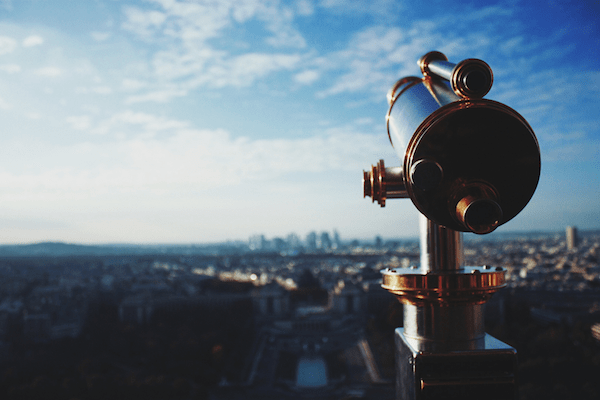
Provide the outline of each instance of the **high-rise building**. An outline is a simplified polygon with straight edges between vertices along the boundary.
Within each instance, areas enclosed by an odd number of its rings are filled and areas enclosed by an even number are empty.
[[[290,233],[286,238],[288,247],[292,249],[297,249],[301,247],[301,240],[298,235],[294,233]]]
[[[318,236],[317,241],[317,248],[327,250],[331,249],[332,245],[331,239],[330,238],[328,232],[323,232]]]
[[[338,249],[341,248],[341,241],[340,236],[337,230],[334,230],[333,235],[333,247],[334,249]]]
[[[375,240],[374,244],[376,248],[381,248],[383,245],[383,241],[381,237],[382,236],[377,235],[375,238]]]
[[[312,251],[316,249],[317,247],[317,235],[315,231],[308,233],[306,237],[306,246],[307,250]]]
[[[578,239],[577,228],[573,226],[568,226],[566,229],[566,239],[567,249],[570,250],[576,249],[578,245]]]
[[[256,250],[261,251],[266,250],[268,246],[268,242],[265,237],[264,235],[254,235],[249,238],[248,243],[250,250]]]

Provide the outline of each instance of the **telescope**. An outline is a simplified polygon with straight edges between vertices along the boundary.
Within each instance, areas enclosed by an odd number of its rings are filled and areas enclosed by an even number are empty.
[[[420,265],[404,268],[387,268],[382,271],[382,287],[397,296],[404,308],[403,327],[395,329],[396,383],[396,400],[456,399],[513,399],[517,397],[516,375],[517,353],[515,349],[486,333],[484,326],[484,305],[494,293],[505,286],[505,269],[499,266],[463,266],[462,233],[487,234],[514,218],[526,205],[534,194],[540,175],[540,151],[534,132],[525,119],[505,104],[483,98],[493,86],[492,69],[483,60],[467,59],[453,65],[440,51],[426,53],[418,62],[423,76],[402,77],[388,92],[387,130],[390,141],[400,160],[400,167],[386,167],[383,159],[363,173],[364,196],[384,207],[388,199],[409,198],[420,213]]]

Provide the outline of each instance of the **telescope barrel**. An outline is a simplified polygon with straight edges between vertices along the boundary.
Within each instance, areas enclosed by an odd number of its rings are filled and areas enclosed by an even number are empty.
[[[540,173],[539,147],[532,129],[523,117],[506,105],[488,99],[467,99],[457,96],[442,79],[431,77],[402,79],[387,97],[392,100],[387,117],[388,136],[402,163],[402,175],[407,194],[420,212],[436,223],[454,230],[482,234],[488,233],[515,217],[527,204],[536,189]]]
[[[482,98],[488,93],[492,86],[493,82],[493,73],[488,64],[481,60],[477,59],[467,59],[455,64],[448,61],[445,55],[439,52],[429,52],[419,60],[419,64],[424,75],[434,75],[442,78],[450,82],[453,90],[458,96],[465,98]]]

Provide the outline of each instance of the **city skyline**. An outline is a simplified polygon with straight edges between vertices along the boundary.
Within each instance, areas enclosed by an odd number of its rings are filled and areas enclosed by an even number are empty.
[[[400,164],[385,133],[386,92],[399,77],[418,74],[417,59],[430,50],[443,51],[454,63],[465,58],[482,58],[493,68],[495,84],[487,97],[507,104],[528,119],[539,140],[543,169],[537,192],[525,210],[497,231],[562,231],[570,224],[587,231],[600,228],[600,135],[599,6],[590,2],[485,1],[473,5],[436,1],[421,6],[402,1],[381,0],[368,3],[338,0],[263,1],[101,0],[86,2],[27,0],[0,0],[0,244],[58,241],[76,243],[209,243],[246,239],[259,233],[274,239],[295,232],[303,239],[308,232],[339,231],[344,238],[418,237],[418,213],[409,200],[389,201],[383,209],[362,198],[361,173],[382,158],[391,166]]]

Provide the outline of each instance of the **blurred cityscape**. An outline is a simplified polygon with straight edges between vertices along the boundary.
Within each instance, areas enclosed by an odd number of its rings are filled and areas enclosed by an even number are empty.
[[[248,241],[200,246],[87,246],[56,243],[0,247],[0,397],[10,399],[52,398],[79,399],[304,399],[393,399],[395,378],[393,330],[402,325],[402,307],[395,297],[380,287],[382,269],[419,264],[419,240],[343,240],[337,232],[313,232],[302,238],[292,233],[285,238],[250,237]],[[600,232],[579,232],[571,227],[560,233],[464,235],[465,265],[489,265],[506,267],[508,286],[493,297],[486,307],[486,331],[516,348],[519,355],[519,391],[521,399],[598,399],[600,393]]]

